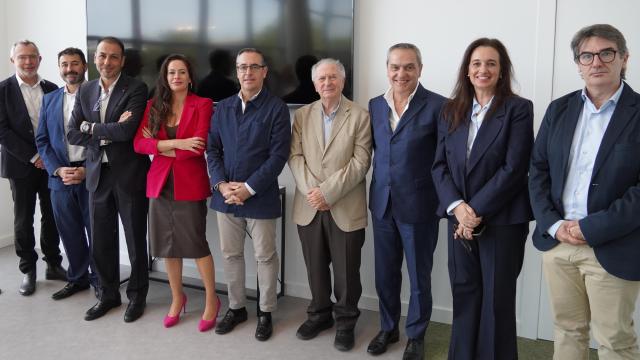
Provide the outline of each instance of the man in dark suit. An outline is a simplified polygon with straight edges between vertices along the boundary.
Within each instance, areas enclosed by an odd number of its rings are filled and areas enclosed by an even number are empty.
[[[86,146],[86,183],[89,193],[92,245],[91,254],[100,282],[100,298],[97,304],[87,311],[85,320],[92,320],[100,317],[121,304],[119,289],[119,265],[118,214],[123,224],[131,266],[131,272],[127,288],[129,303],[124,316],[125,323],[135,321],[143,314],[148,289],[147,248],[146,238],[148,201],[145,195],[146,176],[150,163],[148,156],[135,154],[132,142],[145,108],[147,89],[145,84],[121,73],[124,62],[124,46],[118,38],[107,37],[99,40],[94,59],[100,78],[81,85],[73,111],[68,136],[69,143]],[[131,112],[125,121],[118,121],[123,112]]]
[[[226,280],[228,285],[229,309],[216,328],[216,334],[227,334],[239,323],[247,320],[245,285],[244,240],[247,232],[253,240],[260,292],[258,320],[255,336],[260,341],[267,341],[272,333],[271,312],[276,309],[276,292],[279,261],[275,243],[276,229],[276,218],[282,215],[278,184],[278,178],[288,158],[291,135],[289,111],[285,103],[273,95],[263,86],[268,70],[261,52],[253,48],[241,49],[236,58],[237,76],[241,86],[240,92],[218,103],[210,127],[207,146],[207,160],[213,193],[210,207],[216,211]]]
[[[640,213],[640,163],[637,159],[640,148],[640,95],[623,81],[629,55],[624,36],[611,25],[599,24],[583,28],[575,34],[571,44],[575,62],[584,81],[585,88],[563,96],[550,104],[541,125],[532,153],[529,186],[533,211],[537,224],[533,237],[534,245],[543,253],[543,269],[548,286],[555,327],[554,359],[588,359],[590,325],[595,339],[600,345],[598,351],[600,359],[639,359],[640,355],[632,317],[640,288],[640,223],[637,218]]]
[[[78,89],[85,79],[86,59],[83,52],[76,48],[66,48],[58,54],[58,63],[60,74],[66,85],[44,96],[36,139],[36,144],[49,176],[48,184],[51,192],[51,201],[56,223],[69,263],[67,275],[68,283],[59,291],[52,295],[53,300],[59,300],[70,296],[80,291],[88,289],[91,283],[97,290],[97,275],[89,272],[90,262],[90,228],[88,194],[85,183],[85,147],[68,144],[66,136]]]
[[[25,275],[19,290],[20,294],[27,296],[35,292],[37,252],[34,250],[35,240],[33,224],[36,201],[36,195],[39,199],[41,216],[40,245],[44,256],[43,260],[48,263],[45,278],[66,281],[66,271],[60,265],[62,260],[59,247],[59,238],[51,207],[49,190],[47,186],[47,174],[36,148],[35,137],[43,95],[56,89],[56,85],[41,78],[38,74],[41,57],[37,47],[32,41],[22,40],[14,44],[11,49],[11,61],[17,73],[0,83],[0,176],[8,178],[14,203],[14,240],[16,253],[20,257],[19,268]]]
[[[418,81],[421,74],[422,64],[419,49],[413,44],[400,43],[392,46],[388,52],[386,72],[391,86],[386,93],[371,100],[369,104],[373,137],[373,175],[370,189],[369,202],[373,223],[375,258],[375,279],[380,308],[381,330],[369,344],[367,351],[375,355],[385,352],[389,343],[397,342],[399,338],[398,324],[401,313],[400,295],[402,278],[401,269],[404,254],[407,264],[411,292],[406,323],[407,344],[403,359],[421,359],[424,355],[424,335],[431,315],[432,303],[430,280],[433,254],[437,241],[439,219],[436,214],[438,200],[430,173],[437,145],[437,127],[439,114],[445,98],[422,87]]]

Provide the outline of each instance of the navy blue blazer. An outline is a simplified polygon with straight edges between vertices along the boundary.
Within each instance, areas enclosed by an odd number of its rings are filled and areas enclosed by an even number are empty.
[[[223,181],[247,182],[256,193],[244,202],[242,206],[225,204],[223,195],[218,191],[213,191],[210,207],[219,212],[232,213],[236,216],[257,219],[271,219],[281,216],[281,207],[278,183],[278,177],[287,161],[290,149],[291,131],[290,117],[288,108],[282,100],[270,94],[267,89],[263,88],[257,98],[247,103],[244,115],[240,98],[235,94],[218,103],[212,116],[207,145],[207,160],[211,187]]]
[[[482,216],[484,224],[499,225],[509,225],[529,222],[532,218],[527,186],[527,176],[530,156],[533,144],[533,105],[531,101],[512,95],[496,108],[492,108],[484,120],[476,137],[468,160],[466,156],[471,109],[467,116],[467,122],[450,133],[448,124],[442,117],[439,129],[439,141],[432,172],[433,178],[440,201],[438,212],[440,217],[447,217],[446,208],[456,200],[463,200],[471,206],[478,216]]]
[[[64,97],[64,88],[60,88],[45,95],[40,113],[40,118],[35,141],[41,158],[42,158],[49,176],[48,185],[50,189],[59,191],[72,189],[64,184],[60,177],[53,175],[57,168],[70,166],[68,154],[66,134],[64,127],[63,101]]]
[[[392,215],[398,220],[405,223],[418,223],[427,221],[435,216],[438,201],[430,172],[436,151],[439,115],[446,98],[427,90],[420,84],[408,108],[401,117],[393,133],[389,121],[391,109],[382,95],[370,100],[369,105],[373,138],[373,174],[370,187],[369,206],[373,216],[382,220],[390,198]]]
[[[589,187],[587,205],[588,215],[578,222],[588,244],[592,247],[599,262],[607,272],[625,280],[640,281],[640,187],[640,162],[637,157],[640,152],[640,95],[625,83],[622,93],[603,138],[597,153]],[[562,196],[565,183],[570,149],[575,129],[583,107],[581,91],[576,91],[554,101],[549,105],[539,131],[532,154],[529,185],[533,210],[537,224],[533,237],[534,246],[543,252],[556,246],[559,242],[546,232],[557,221],[564,219]]]
[[[34,166],[30,161],[38,153],[35,142],[35,133],[20,89],[15,74],[0,83],[0,143],[1,147],[0,164],[0,176],[6,178],[22,178],[26,177]],[[58,88],[54,83],[44,80],[40,84],[45,94],[50,92]]]
[[[149,156],[135,153],[133,147],[133,139],[142,118],[146,106],[147,92],[147,87],[144,83],[122,73],[110,96],[105,116],[105,122],[101,124],[100,113],[95,106],[100,95],[99,78],[82,84],[78,91],[70,122],[70,127],[67,137],[70,144],[87,146],[85,165],[86,169],[86,186],[89,191],[94,192],[97,188],[100,177],[103,151],[106,152],[109,163],[114,172],[118,174],[116,181],[116,186],[129,193],[145,191],[146,183],[146,175],[150,166]],[[80,132],[80,126],[83,121],[94,122],[92,135]],[[132,115],[130,119],[121,123],[117,122],[124,111],[131,111]],[[110,145],[100,146],[100,140],[111,140]]]

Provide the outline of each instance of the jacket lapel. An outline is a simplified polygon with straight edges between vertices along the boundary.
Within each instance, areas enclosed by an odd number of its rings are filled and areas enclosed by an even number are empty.
[[[496,109],[494,113],[484,119],[476,135],[467,164],[466,169],[467,174],[469,174],[477,164],[499,133],[503,125],[505,110],[504,102],[499,109]],[[467,135],[468,133],[468,126],[467,128]],[[466,152],[466,145],[465,147],[464,146]],[[468,118],[470,119],[470,114]]]
[[[314,136],[318,144],[319,153],[323,153],[325,148],[324,139],[323,125],[322,112],[322,105],[320,101],[316,101],[312,106],[310,119],[306,120],[311,122],[310,126],[312,130]]]
[[[10,84],[11,83],[13,88],[11,92],[12,94],[14,104],[19,104],[20,108],[20,114],[27,114],[25,117],[24,115],[25,121],[19,122],[24,125],[24,130],[33,132],[32,125],[30,117],[28,115],[28,110],[25,102],[20,88],[17,80],[14,74],[11,78]]]
[[[629,122],[634,116],[638,110],[637,106],[632,96],[633,90],[625,83],[621,96],[612,116],[609,124],[606,130],[597,154],[592,173],[592,179],[594,178],[602,166],[609,153],[624,130]]]
[[[100,81],[100,78],[94,82],[88,84],[92,84],[88,90],[89,94],[91,114],[92,122],[97,123],[101,123],[100,115],[100,111],[96,111],[96,106],[101,94]]]
[[[467,125],[460,125],[454,132],[450,134],[448,143],[446,147],[452,150],[450,154],[452,158],[451,164],[455,167],[451,170],[454,181],[458,184],[462,184],[463,194],[466,201],[466,186],[465,182],[466,178],[465,174],[466,164],[466,153],[469,128]]]
[[[185,102],[183,106],[183,110],[181,115],[176,134],[176,138],[186,138],[183,134],[184,130],[189,128],[189,124],[193,118],[193,114],[195,110],[195,104],[193,95],[189,95],[185,98]]]
[[[584,103],[581,97],[581,93],[579,90],[568,102],[567,115],[562,125],[562,138],[567,140],[561,142],[560,146],[561,166],[562,181],[561,188],[564,188],[565,183],[570,152],[572,143],[576,128]]]
[[[425,106],[427,102],[423,100],[427,97],[426,91],[420,83],[416,92],[414,96],[410,102],[408,109],[404,112],[399,121],[394,132],[393,133],[392,137],[399,133],[406,124],[411,121],[421,109]],[[391,109],[388,110],[391,111]]]
[[[112,122],[117,122],[121,114],[114,114],[114,109],[118,108],[119,103],[127,89],[129,81],[126,75],[122,74],[116,85],[112,91],[114,92],[110,96],[107,109],[105,116],[105,123]]]

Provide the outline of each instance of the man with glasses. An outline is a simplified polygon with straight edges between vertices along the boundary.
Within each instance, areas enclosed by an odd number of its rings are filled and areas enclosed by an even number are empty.
[[[561,97],[550,104],[540,127],[532,155],[529,182],[531,202],[537,225],[533,238],[534,244],[543,253],[543,268],[548,287],[555,327],[554,359],[587,359],[588,355],[590,326],[595,339],[600,345],[598,353],[600,359],[640,359],[632,316],[640,288],[640,223],[637,218],[640,213],[640,163],[637,159],[640,149],[640,96],[624,80],[629,56],[624,36],[611,25],[598,24],[583,28],[575,34],[571,43],[574,59],[585,85],[583,89]]]
[[[19,289],[20,295],[29,296],[36,290],[36,263],[38,256],[35,250],[34,217],[36,198],[39,198],[41,218],[40,237],[40,248],[44,255],[43,259],[47,264],[45,278],[66,281],[66,270],[61,267],[60,242],[54,219],[47,182],[48,178],[43,162],[37,151],[35,140],[35,135],[38,124],[43,95],[57,89],[56,85],[41,78],[38,74],[41,57],[37,46],[29,40],[15,42],[10,51],[10,59],[15,68],[15,74],[0,83],[0,143],[1,147],[0,166],[0,176],[8,179],[12,194],[14,215],[14,240],[16,253],[20,259],[18,268],[25,275]]]
[[[133,151],[133,139],[146,106],[147,88],[145,84],[122,73],[124,62],[124,45],[118,38],[106,37],[98,42],[94,59],[100,78],[83,84],[78,91],[67,136],[70,144],[86,146],[86,185],[89,192],[90,216],[92,241],[91,254],[100,282],[100,300],[86,312],[85,320],[90,321],[103,316],[111,309],[121,305],[120,291],[119,242],[118,216],[123,224],[131,268],[131,272],[126,291],[129,303],[124,315],[124,322],[133,322],[143,314],[148,290],[148,262],[146,236],[148,201],[145,194],[146,176],[150,163],[148,156],[138,154]],[[121,115],[126,112],[130,113],[127,119],[119,122]]]
[[[213,194],[210,207],[216,211],[225,275],[228,287],[229,309],[216,328],[216,334],[225,334],[233,330],[236,325],[247,320],[245,284],[244,240],[247,233],[253,241],[260,293],[258,319],[255,337],[262,342],[268,340],[272,333],[271,312],[276,309],[276,293],[279,262],[276,250],[276,219],[282,215],[278,183],[278,178],[288,158],[291,134],[289,111],[285,103],[273,95],[263,86],[268,70],[262,53],[258,49],[247,48],[239,51],[236,60],[237,77],[241,87],[240,92],[219,102],[212,118],[207,147],[207,160]]]

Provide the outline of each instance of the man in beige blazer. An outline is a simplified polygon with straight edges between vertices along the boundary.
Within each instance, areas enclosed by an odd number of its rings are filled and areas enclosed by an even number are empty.
[[[297,337],[304,340],[312,339],[321,331],[332,327],[334,323],[333,313],[337,324],[334,346],[341,351],[351,350],[354,343],[354,327],[360,313],[357,306],[362,290],[360,279],[361,248],[364,242],[367,223],[367,213],[365,177],[371,163],[372,139],[368,112],[342,95],[345,79],[345,67],[337,60],[327,58],[319,61],[312,67],[312,79],[321,99],[295,111],[289,165],[296,182],[293,210],[293,220],[298,226],[312,297],[308,310],[308,318],[297,331]],[[335,304],[331,300],[331,285],[330,263],[333,267]]]

